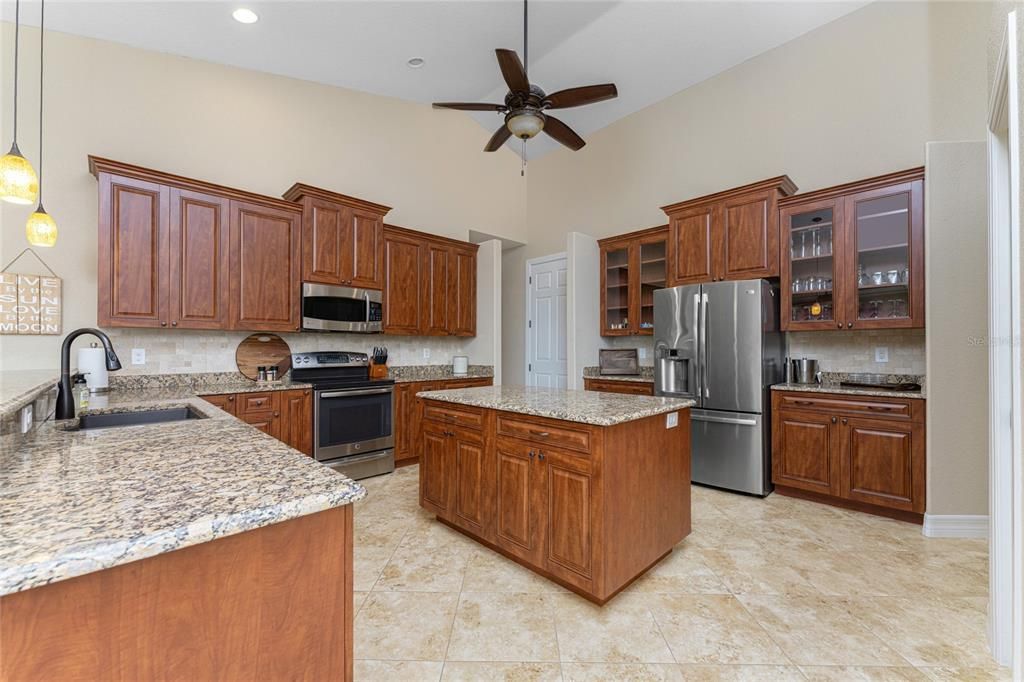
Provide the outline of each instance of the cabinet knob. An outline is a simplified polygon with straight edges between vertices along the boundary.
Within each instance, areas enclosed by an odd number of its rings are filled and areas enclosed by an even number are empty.
[[[161,321],[161,326],[167,326],[167,325],[166,321]]]
[[[831,423],[835,424],[836,422],[837,424],[837,417],[833,416],[832,418],[831,416]]]
[[[235,396],[231,395],[227,397],[229,402],[233,402],[235,400]]]
[[[173,326],[177,326],[177,321],[172,321],[171,325]]]
[[[542,451],[538,453],[538,458],[540,461],[544,461],[545,460],[545,456]]]
[[[853,322],[848,322],[847,324],[847,328],[852,328],[853,326]]]
[[[531,450],[529,453],[528,452],[530,458],[533,459],[535,456],[535,452]]]
[[[842,329],[843,325],[841,322],[836,324],[839,329]]]
[[[279,417],[279,412],[275,411],[273,414],[274,418]]]
[[[848,424],[848,420],[847,418],[843,418],[841,423],[845,425]]]

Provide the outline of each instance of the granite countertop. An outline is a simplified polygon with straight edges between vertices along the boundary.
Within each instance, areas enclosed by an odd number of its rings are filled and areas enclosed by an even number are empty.
[[[89,405],[82,413],[120,412],[155,408],[189,406],[208,418],[199,420],[83,431],[69,429],[76,421],[46,422],[17,443],[9,436],[0,440],[0,526],[4,530],[0,548],[0,595],[21,591],[357,501],[366,495],[364,487],[211,405],[186,387],[137,391],[114,391]]]
[[[13,412],[30,403],[42,392],[56,385],[60,375],[59,370],[5,370],[0,373],[0,415],[5,415]]]
[[[457,376],[453,374],[451,363],[444,365],[422,365],[388,366],[388,377],[399,383],[463,379],[472,378],[493,378],[495,369],[490,365],[469,365],[467,374]]]
[[[492,386],[438,391],[418,392],[417,396],[440,401],[601,426],[609,426],[691,407],[696,401],[670,398],[625,395],[612,393],[517,386]]]
[[[845,395],[874,396],[876,397],[897,398],[925,399],[925,393],[921,391],[894,391],[853,387],[844,387],[837,384],[812,384],[782,383],[771,386],[772,390],[818,393],[827,393]]]

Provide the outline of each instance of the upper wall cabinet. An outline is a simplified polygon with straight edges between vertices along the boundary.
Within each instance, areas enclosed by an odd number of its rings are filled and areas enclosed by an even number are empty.
[[[787,330],[817,330],[924,327],[924,168],[917,168],[787,198],[780,202],[781,244],[782,327]]]
[[[669,226],[661,226],[598,241],[600,252],[601,302],[601,334],[607,336],[644,335],[653,334],[654,319],[653,292],[666,286],[668,270]]]
[[[299,327],[299,280],[301,269],[301,208],[295,204],[148,169],[90,156],[90,171],[99,179],[98,267],[98,325],[110,327],[163,327],[193,329],[236,329],[256,331],[296,331]]]
[[[299,202],[303,208],[302,247],[302,281],[363,288],[382,289],[384,285],[384,259],[383,218],[391,209],[385,206],[303,184],[294,184],[284,195],[285,200]]]
[[[778,246],[779,242],[778,201],[796,191],[796,185],[786,176],[779,177],[663,207],[669,219],[669,259],[668,286],[717,281],[779,276]]]

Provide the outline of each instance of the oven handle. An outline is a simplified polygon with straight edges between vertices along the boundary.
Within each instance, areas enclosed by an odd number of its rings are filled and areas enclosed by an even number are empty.
[[[393,388],[381,388],[379,389],[358,390],[346,391],[341,391],[319,392],[318,395],[319,398],[333,398],[353,396],[393,393]]]

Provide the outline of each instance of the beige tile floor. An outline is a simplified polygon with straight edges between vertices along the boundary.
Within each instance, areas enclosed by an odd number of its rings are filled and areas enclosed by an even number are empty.
[[[763,500],[693,487],[694,532],[656,567],[604,607],[597,607],[434,521],[417,503],[417,467],[365,481],[370,494],[355,509],[355,680],[525,680],[1009,680],[1008,672],[993,665],[986,646],[987,546],[983,540],[924,539],[917,526],[774,495]]]

